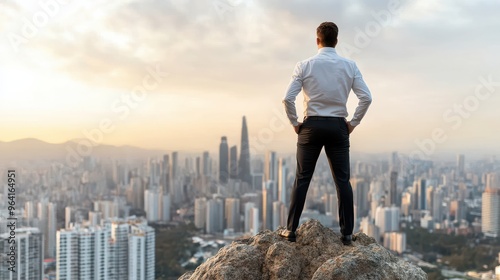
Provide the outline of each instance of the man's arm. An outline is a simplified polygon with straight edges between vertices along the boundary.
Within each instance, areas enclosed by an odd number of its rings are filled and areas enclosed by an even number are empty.
[[[302,89],[302,73],[301,64],[299,61],[296,65],[294,70],[284,98],[282,102],[283,102],[287,116],[291,123],[295,128],[295,130],[298,134],[298,128],[300,124],[297,120],[298,118],[296,110],[295,101],[297,96]]]
[[[364,81],[360,72],[355,63],[354,68],[355,73],[352,88],[353,91],[356,95],[359,100],[358,105],[353,116],[353,117],[349,123],[349,128],[350,132],[359,124],[366,113],[372,101],[372,97],[370,92],[365,82]]]

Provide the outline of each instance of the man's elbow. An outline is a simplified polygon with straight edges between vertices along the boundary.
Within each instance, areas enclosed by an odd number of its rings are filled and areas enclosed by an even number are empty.
[[[363,97],[363,103],[367,106],[368,106],[372,103],[372,99],[373,100],[371,95],[367,95],[364,99]]]
[[[289,97],[286,97],[282,99],[282,103],[286,105],[293,105],[294,103],[294,99],[293,99]]]

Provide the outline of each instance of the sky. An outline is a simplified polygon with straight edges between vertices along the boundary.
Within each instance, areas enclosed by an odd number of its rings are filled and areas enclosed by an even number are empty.
[[[95,0],[81,1],[59,0],[25,1],[1,0],[0,10],[0,142],[32,137],[55,144],[72,139],[88,138],[97,144],[128,145],[157,149],[200,152],[206,150],[217,151],[221,136],[227,136],[229,145],[239,145],[242,117],[246,116],[252,150],[258,154],[270,149],[280,152],[294,152],[297,137],[287,121],[281,101],[296,63],[317,53],[315,30],[322,21],[333,21],[340,27],[338,53],[356,61],[373,95],[373,102],[366,116],[351,136],[351,150],[372,153],[396,151],[430,156],[445,151],[500,151],[500,69],[499,2],[455,0],[327,1],[229,0],[133,0],[113,1]],[[351,116],[358,101],[352,93],[348,106]],[[302,94],[297,100],[298,111],[302,113]]]

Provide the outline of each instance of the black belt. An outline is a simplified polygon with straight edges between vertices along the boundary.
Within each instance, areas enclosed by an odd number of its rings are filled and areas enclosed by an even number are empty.
[[[326,120],[341,119],[345,119],[342,117],[336,117],[320,116],[306,116],[305,118],[304,116],[304,120],[308,119],[309,120]]]

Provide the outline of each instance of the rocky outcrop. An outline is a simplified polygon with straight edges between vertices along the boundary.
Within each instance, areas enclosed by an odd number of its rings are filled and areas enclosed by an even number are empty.
[[[392,280],[427,279],[425,272],[419,268],[395,256],[371,238],[362,233],[355,234],[356,241],[350,246],[345,246],[341,243],[340,235],[321,225],[318,221],[310,220],[300,226],[297,232],[297,243],[292,243],[284,240],[278,235],[278,231],[264,231],[250,238],[238,240],[223,248],[214,256],[201,265],[193,272],[186,273],[179,279],[184,280],[301,280],[307,279],[320,280],[330,279],[343,280],[354,280],[377,279]]]

